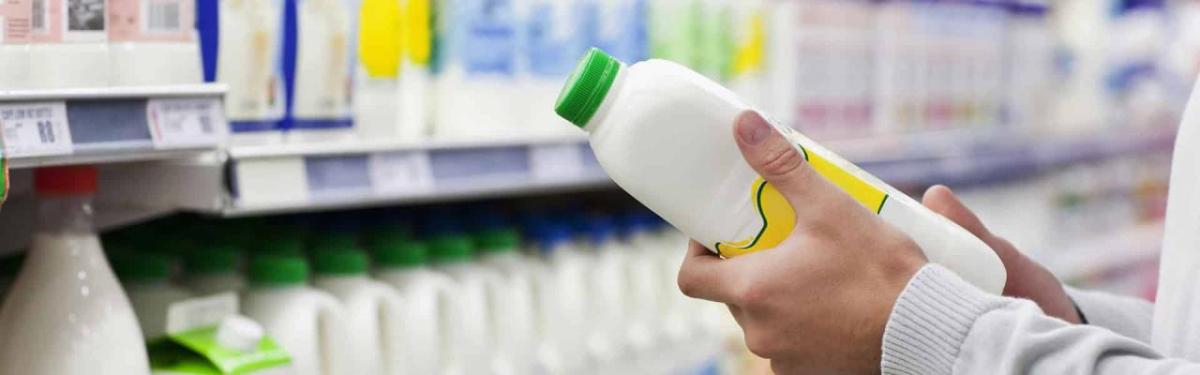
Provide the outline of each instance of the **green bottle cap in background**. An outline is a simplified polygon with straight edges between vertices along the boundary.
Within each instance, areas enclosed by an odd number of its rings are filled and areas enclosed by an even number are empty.
[[[402,236],[396,236],[386,240],[382,238],[376,241],[372,249],[376,266],[384,268],[406,268],[419,267],[428,264],[430,257],[430,248],[425,242],[407,239]]]
[[[316,274],[323,275],[364,275],[368,272],[369,261],[365,252],[357,248],[351,247],[343,248],[327,248],[314,251],[312,256],[313,262],[313,268]]]
[[[520,242],[520,237],[516,229],[502,229],[486,230],[476,234],[475,239],[479,249],[484,252],[501,253],[517,250]]]
[[[202,275],[233,273],[237,271],[238,262],[242,252],[239,248],[227,245],[219,245],[201,249],[194,250],[185,254],[183,258],[183,264],[185,273],[195,276]]]
[[[251,262],[248,274],[250,282],[255,285],[282,286],[304,284],[308,277],[309,270],[307,262],[301,257],[285,255],[263,255],[254,258]]]
[[[451,263],[469,261],[471,260],[474,252],[472,247],[473,245],[471,241],[468,237],[460,235],[448,235],[433,239],[430,244],[431,256],[432,261],[436,263]]]
[[[564,119],[580,127],[584,127],[596,113],[614,83],[621,68],[621,62],[611,56],[596,48],[592,48],[586,54],[568,80],[560,93],[556,103],[555,112]]]

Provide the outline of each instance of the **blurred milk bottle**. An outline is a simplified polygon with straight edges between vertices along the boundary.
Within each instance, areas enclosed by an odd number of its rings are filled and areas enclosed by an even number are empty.
[[[183,84],[194,84],[202,82],[202,72],[199,46],[197,40],[195,9],[196,0],[108,0],[108,38],[111,60],[111,84],[115,86],[137,86]]]
[[[210,247],[184,254],[183,262],[185,275],[182,284],[197,294],[203,296],[227,292],[241,292],[246,286],[246,279],[238,270],[239,262],[242,251],[236,247],[224,245]]]
[[[448,329],[448,342],[444,345],[446,358],[443,369],[443,374],[479,374],[493,372],[496,358],[494,328],[489,325],[494,321],[492,316],[495,312],[489,310],[488,301],[489,284],[488,270],[473,262],[474,250],[470,239],[462,235],[452,234],[444,234],[431,240],[431,253],[435,270],[452,279],[454,291],[451,297],[444,301],[447,311],[442,316],[448,320],[442,325]]]
[[[285,113],[285,100],[282,52],[284,0],[219,0],[197,2],[197,23],[200,35],[205,81],[215,81],[228,85],[224,106],[231,129],[231,141],[236,144],[282,143],[283,137],[282,121]]]
[[[449,311],[452,302],[457,296],[450,279],[428,269],[430,255],[427,243],[409,239],[402,235],[395,234],[377,238],[371,245],[374,258],[374,276],[398,290],[403,300],[403,320],[399,327],[388,327],[389,331],[398,331],[403,342],[400,346],[402,353],[389,359],[389,363],[404,367],[406,374],[442,374],[442,361],[449,358],[445,351],[453,341],[445,337],[454,321],[449,319]]]
[[[509,228],[486,228],[475,234],[477,246],[482,254],[481,262],[492,270],[500,279],[498,283],[492,283],[493,287],[490,293],[490,304],[496,315],[497,348],[504,352],[514,372],[519,374],[530,373],[534,366],[535,357],[536,331],[535,301],[533,293],[533,271],[528,260],[519,253],[520,237],[516,230]]]
[[[571,73],[573,57],[586,48],[585,28],[589,26],[584,20],[594,19],[596,8],[586,5],[597,0],[515,0],[520,27],[519,62],[519,79],[524,88],[518,100],[520,105],[516,108],[525,115],[518,120],[523,124],[520,131],[542,136],[561,134],[579,134],[575,131],[564,131],[561,127],[561,121],[551,110],[562,82]]]
[[[437,2],[438,27],[436,40],[445,43],[436,49],[438,56],[435,124],[434,133],[440,138],[469,139],[505,137],[519,130],[518,118],[520,98],[516,77],[518,20],[512,0],[445,0]]]
[[[284,55],[295,60],[285,64],[290,66],[294,64],[295,70],[290,76],[288,129],[287,138],[289,142],[334,142],[351,140],[355,137],[351,95],[355,85],[357,21],[361,0],[296,0],[296,34],[295,51],[289,51]]]
[[[29,84],[37,88],[63,88],[104,87],[110,84],[110,68],[109,47],[107,43],[108,31],[108,3],[101,0],[86,1],[52,0],[32,1],[31,34]]]
[[[250,287],[244,295],[242,305],[242,312],[248,317],[262,324],[268,334],[275,339],[292,357],[293,375],[336,375],[348,373],[349,359],[346,345],[348,337],[346,311],[334,297],[322,291],[308,287],[309,270],[307,262],[300,256],[264,254],[255,256],[249,266]]]
[[[141,252],[137,253],[126,250],[110,252],[114,270],[120,279],[138,319],[143,335],[147,341],[161,338],[166,335],[168,307],[173,303],[193,297],[190,291],[171,284],[168,279],[171,273],[172,264],[170,258],[157,254]]]
[[[589,216],[580,219],[577,235],[581,247],[585,249],[590,264],[587,283],[590,297],[588,319],[589,333],[586,340],[591,358],[601,373],[621,373],[630,358],[625,338],[627,306],[626,300],[629,289],[636,286],[626,285],[625,253],[617,241],[614,224],[610,216]]]
[[[0,87],[15,89],[27,88],[32,84],[30,74],[30,41],[31,37],[33,0],[13,0],[0,4],[0,49]],[[44,11],[40,16],[41,22],[45,23],[45,16]],[[45,2],[40,2],[44,8]]]
[[[622,238],[620,249],[624,254],[627,290],[625,314],[626,328],[625,339],[630,350],[631,358],[639,368],[647,368],[657,357],[656,349],[661,345],[665,336],[660,321],[665,299],[660,290],[661,278],[674,279],[674,274],[661,274],[662,268],[658,264],[658,244],[654,237],[652,215],[642,212],[631,212],[620,216],[620,223]]]
[[[539,336],[537,348],[537,373],[554,374],[577,374],[592,368],[589,363],[585,339],[588,333],[587,319],[589,315],[588,262],[571,241],[571,233],[564,224],[535,219],[529,226],[533,245],[540,256],[535,268],[534,285],[537,305],[536,312]]]
[[[348,362],[347,374],[400,374],[406,364],[391,360],[402,355],[405,343],[399,329],[410,323],[404,320],[404,307],[400,296],[391,286],[368,278],[368,259],[366,253],[356,248],[333,248],[314,251],[313,256],[315,273],[314,286],[332,295],[340,301],[345,308],[346,328],[349,335],[345,348]]]

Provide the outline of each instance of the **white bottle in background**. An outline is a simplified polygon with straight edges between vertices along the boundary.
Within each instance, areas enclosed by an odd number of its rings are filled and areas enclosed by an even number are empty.
[[[217,81],[229,85],[225,97],[225,111],[232,130],[231,141],[236,144],[266,144],[283,142],[282,122],[285,111],[285,101],[281,53],[284,0],[220,0],[219,13],[219,37],[217,57]]]
[[[785,198],[744,163],[734,141],[732,128],[739,113],[750,109],[731,92],[678,64],[656,59],[627,67],[596,49],[586,56],[559,101],[557,112],[589,132],[590,143],[601,165],[623,189],[713,251],[730,257],[772,248],[784,240],[794,227],[795,213]],[[988,292],[999,293],[1005,284],[1006,273],[996,254],[972,234],[789,128],[775,127],[790,138],[815,171],[850,195],[858,202],[914,239],[930,260],[946,266]]]
[[[499,275],[502,280],[490,292],[490,303],[496,313],[497,349],[505,351],[515,373],[523,374],[532,372],[535,363],[536,327],[536,316],[533,280],[533,271],[528,260],[518,252],[520,238],[517,232],[511,229],[491,229],[475,235],[477,246],[482,253],[481,262]]]
[[[537,361],[538,373],[555,374],[577,374],[592,368],[588,358],[585,340],[588,332],[587,318],[589,314],[589,295],[587,274],[589,266],[586,256],[578,251],[571,242],[569,229],[559,223],[537,223],[532,230],[534,246],[540,255],[540,261],[535,264],[535,293],[537,304],[538,330],[541,334],[537,346]]]
[[[110,85],[110,59],[107,41],[108,19],[107,0],[32,0],[33,8],[31,32],[29,84],[37,88],[65,88],[104,87]]]
[[[31,85],[30,78],[30,43],[32,15],[32,0],[17,0],[6,2],[0,6],[0,87],[15,89],[25,88]]]
[[[404,141],[424,139],[429,136],[433,102],[431,98],[434,94],[433,75],[431,68],[433,53],[435,15],[433,11],[435,6],[435,0],[405,0],[403,12],[403,56],[401,63],[400,109],[398,138]]]
[[[403,7],[406,0],[363,0],[358,11],[361,17],[358,21],[356,51],[349,51],[355,54],[353,105],[354,113],[354,128],[361,139],[368,140],[399,139],[403,110],[400,105],[401,75],[401,61],[403,57],[404,20]]]
[[[496,347],[495,327],[491,327],[494,311],[489,310],[488,300],[489,284],[488,270],[472,262],[474,251],[470,240],[463,235],[447,235],[431,241],[431,253],[435,270],[453,280],[456,297],[443,301],[446,310],[443,316],[448,320],[442,325],[448,329],[447,342],[443,345],[445,358],[443,374],[473,374],[494,373],[503,359],[497,356]]]
[[[655,350],[661,345],[664,335],[659,319],[665,307],[666,296],[661,293],[659,286],[664,278],[674,280],[674,273],[663,274],[659,265],[658,242],[654,239],[651,231],[652,219],[649,214],[638,212],[625,214],[621,219],[624,236],[620,250],[624,253],[626,273],[626,285],[630,286],[628,290],[626,313],[626,328],[625,339],[635,362],[643,366],[653,361],[656,356]]]
[[[368,260],[366,254],[360,250],[350,248],[337,250],[321,250],[313,253],[315,276],[314,286],[332,295],[340,301],[345,308],[346,328],[350,336],[345,348],[349,366],[344,373],[366,375],[381,374],[399,374],[406,368],[403,364],[389,361],[403,352],[405,343],[398,329],[412,323],[404,321],[403,309],[400,295],[390,286],[370,279],[368,275]]]
[[[115,86],[140,86],[201,83],[203,79],[200,54],[195,27],[195,0],[107,0],[109,12],[108,38],[111,61],[111,84]]]
[[[595,0],[515,0],[521,33],[518,57],[520,72],[519,80],[523,86],[519,109],[523,115],[520,119],[522,133],[538,137],[579,135],[578,131],[562,126],[563,121],[551,109],[563,82],[571,72],[575,59],[586,47],[584,17],[596,17],[594,13],[598,8],[592,5]]]
[[[228,292],[240,293],[246,288],[246,281],[244,276],[238,272],[239,259],[242,251],[234,247],[226,246],[218,246],[184,254],[183,262],[185,277],[182,284],[198,295],[205,296]]]
[[[435,136],[446,139],[488,139],[511,137],[522,125],[518,121],[522,98],[516,77],[517,28],[518,24],[512,0],[447,0],[438,2],[438,32],[445,48],[439,49],[440,57],[436,91]]]
[[[194,296],[189,291],[171,284],[168,280],[172,265],[170,258],[159,254],[122,251],[112,253],[111,259],[115,270],[129,298],[140,325],[142,333],[147,341],[159,339],[166,335],[168,307],[173,303],[185,300]]]
[[[21,270],[0,311],[0,373],[30,375],[149,375],[150,369],[141,331],[130,303],[109,266],[93,227],[91,199],[97,188],[97,172],[93,166],[39,168],[34,172],[35,188],[41,200],[39,210],[39,226]]]
[[[356,52],[357,20],[360,0],[299,0],[296,6],[297,22],[297,35],[293,92],[290,108],[291,118],[287,136],[288,142],[335,142],[352,140],[355,136],[351,96],[356,65]]]
[[[335,298],[324,292],[305,286],[308,275],[308,265],[300,256],[262,255],[251,261],[249,271],[251,286],[243,297],[242,312],[248,317],[262,324],[268,334],[273,338],[291,355],[293,375],[332,375],[347,374],[349,356],[346,352],[348,336],[345,310]]]
[[[397,330],[404,342],[400,348],[404,351],[389,361],[406,369],[408,374],[441,374],[443,361],[451,358],[447,352],[454,340],[447,336],[452,329],[449,310],[459,296],[454,288],[452,280],[427,268],[429,261],[429,248],[425,243],[410,240],[394,234],[385,240],[374,242],[372,250],[375,268],[374,276],[397,290],[403,299],[405,313],[401,326],[389,330]]]
[[[592,360],[601,373],[622,373],[629,370],[621,367],[629,362],[625,338],[627,305],[626,294],[633,285],[626,285],[627,278],[625,264],[624,253],[616,240],[613,222],[610,217],[592,216],[583,219],[581,231],[577,235],[590,260],[587,285],[590,298],[589,304],[587,346]]]

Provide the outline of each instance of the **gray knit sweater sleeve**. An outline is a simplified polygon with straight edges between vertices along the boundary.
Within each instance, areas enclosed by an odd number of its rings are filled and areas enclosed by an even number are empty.
[[[989,295],[972,286],[947,269],[936,265],[928,265],[919,271],[897,300],[884,333],[881,369],[884,374],[922,375],[965,374],[1200,374],[1200,366],[1179,360],[1165,359],[1144,343],[1122,336],[1102,327],[1073,325],[1047,316],[1032,302]]]

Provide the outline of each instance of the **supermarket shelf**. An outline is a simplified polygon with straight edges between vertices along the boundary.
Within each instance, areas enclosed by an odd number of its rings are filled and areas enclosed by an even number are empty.
[[[77,164],[94,164],[186,158],[217,150],[228,139],[221,101],[226,86],[215,84],[169,86],[36,90],[0,90],[0,121],[3,125],[5,151],[10,167],[17,168]]]
[[[1083,241],[1067,248],[1040,254],[1034,258],[1065,282],[1077,281],[1150,262],[1154,262],[1159,258],[1163,237],[1163,222],[1143,224],[1128,229],[1116,231]]]

